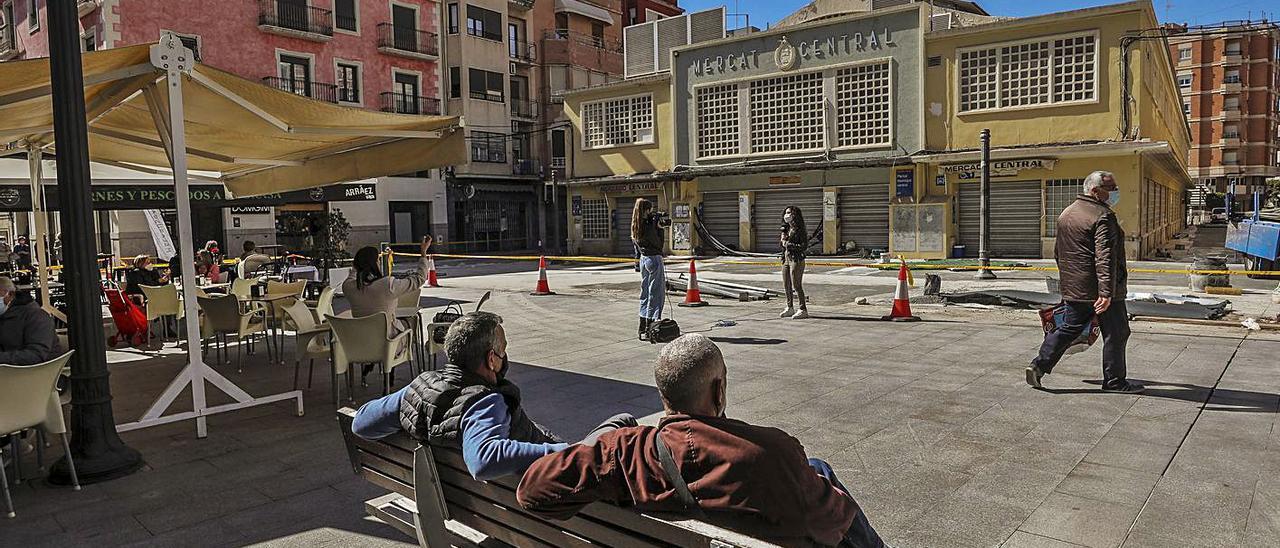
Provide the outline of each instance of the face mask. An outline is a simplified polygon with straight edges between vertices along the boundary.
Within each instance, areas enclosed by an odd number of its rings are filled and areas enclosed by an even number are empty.
[[[8,308],[8,303],[3,299],[5,298],[0,298],[0,315],[2,315],[6,312]]]
[[[1109,191],[1109,195],[1107,201],[1108,205],[1112,207],[1116,206],[1120,200],[1120,190],[1113,190]]]
[[[496,380],[500,381],[504,380],[507,373],[509,369],[509,360],[507,354],[502,357],[502,365],[499,371],[496,372]]]
[[[153,271],[155,267],[153,265],[149,264],[142,267],[147,271]]]

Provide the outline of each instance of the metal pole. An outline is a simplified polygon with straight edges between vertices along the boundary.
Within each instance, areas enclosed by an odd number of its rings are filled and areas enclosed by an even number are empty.
[[[983,129],[980,134],[981,144],[981,172],[980,187],[981,197],[980,212],[981,216],[980,231],[980,249],[979,254],[980,268],[976,276],[977,279],[988,280],[997,278],[990,269],[990,218],[991,214],[990,207],[990,129]]]
[[[68,325],[69,346],[76,350],[71,360],[72,410],[70,424],[70,452],[81,484],[103,481],[129,474],[139,469],[143,463],[140,453],[126,445],[118,436],[113,415],[98,279],[87,136],[86,112],[80,51],[79,20],[75,1],[47,2],[50,54],[51,86],[55,136],[57,144],[56,164],[62,211],[67,219],[64,246],[65,256],[63,278],[70,315]],[[65,456],[52,466],[49,482],[65,485],[71,483],[70,467]]]
[[[45,209],[42,182],[43,177],[42,170],[43,149],[28,142],[27,149],[32,197],[32,209],[35,227],[35,238],[29,242],[33,249],[33,254],[38,260],[36,269],[42,308],[47,312],[65,322],[66,318],[52,305],[49,270],[51,254],[44,241],[48,234],[47,213]]]

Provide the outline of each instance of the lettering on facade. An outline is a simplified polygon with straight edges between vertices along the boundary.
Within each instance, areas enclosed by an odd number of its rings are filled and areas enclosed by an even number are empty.
[[[343,188],[343,197],[347,200],[366,200],[364,201],[376,200],[376,190],[374,185],[368,184],[356,184],[354,185],[345,185]]]
[[[799,66],[802,61],[809,60],[832,59],[869,51],[876,51],[896,46],[889,28],[885,28],[880,31],[845,33],[835,36],[800,41],[793,44],[786,36],[781,37],[773,53],[772,58],[776,67],[781,70],[790,70]],[[693,62],[693,69],[695,76],[714,76],[722,74],[761,68],[759,50],[752,49],[724,55],[709,56]]]
[[[627,193],[654,190],[658,190],[661,185],[657,182],[648,182],[644,183],[620,183],[601,185],[599,188],[602,193]]]
[[[798,175],[788,175],[786,176],[772,176],[768,178],[768,184],[771,186],[788,186],[801,184],[801,177]]]
[[[990,162],[990,171],[993,177],[1015,176],[1021,171],[1039,169],[1052,170],[1057,160],[1052,159],[1016,159],[1014,160],[998,160]],[[956,174],[957,178],[961,180],[980,178],[981,168],[980,162],[969,162],[967,163],[940,165],[941,173],[946,174]]]

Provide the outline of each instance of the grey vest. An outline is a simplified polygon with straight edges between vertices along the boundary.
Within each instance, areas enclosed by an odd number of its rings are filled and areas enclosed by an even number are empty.
[[[520,406],[520,391],[512,382],[502,379],[495,385],[489,385],[486,379],[449,363],[442,369],[420,375],[410,384],[402,399],[399,411],[402,428],[416,439],[439,445],[461,447],[461,418],[464,412],[480,399],[496,391],[503,396],[510,415],[509,439],[535,443],[548,443],[561,441],[547,430],[530,419]]]

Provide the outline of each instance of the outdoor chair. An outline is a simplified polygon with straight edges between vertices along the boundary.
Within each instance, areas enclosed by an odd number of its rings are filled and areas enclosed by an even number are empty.
[[[74,351],[69,351],[61,356],[40,364],[24,366],[0,365],[0,434],[8,435],[32,428],[37,428],[48,433],[61,435],[75,490],[80,488],[66,433],[66,427],[56,386],[58,378]],[[3,466],[0,466],[0,485],[3,489],[8,518],[16,516]],[[21,451],[17,437],[11,437],[10,450],[13,455],[15,472],[20,476]],[[37,443],[37,450],[41,452],[42,461],[43,443]]]
[[[414,361],[413,370],[422,367],[421,344],[421,309],[420,305],[421,295],[421,288],[420,290],[403,294],[398,299],[396,313],[396,319],[405,321],[407,331],[412,333],[410,341],[414,348],[410,358]]]
[[[284,295],[291,295],[295,297],[270,301],[271,315],[281,325],[287,327],[293,327],[284,311],[287,308],[300,301],[307,285],[305,280],[288,283],[268,280],[266,284],[266,294],[271,296]]]
[[[439,353],[444,350],[444,346],[443,342],[437,342],[433,335],[438,328],[448,329],[453,324],[450,322],[432,322],[427,325],[423,332],[423,336],[426,340],[426,349],[428,361],[424,366],[424,371],[428,370],[433,371],[437,369],[437,361]]]
[[[322,290],[311,311],[316,323],[323,323],[326,316],[334,315],[333,302],[335,291],[332,286],[327,286]]]
[[[151,322],[158,319],[164,320],[169,317],[174,317],[175,324],[185,318],[184,311],[177,286],[172,284],[160,286],[154,286],[140,285],[146,300],[145,312],[148,323],[148,340],[150,336],[150,330]],[[168,333],[168,321],[162,321],[162,335]]]
[[[259,308],[243,313],[237,299],[234,295],[217,297],[206,297],[198,298],[199,307],[204,311],[206,333],[215,337],[221,335],[222,359],[226,358],[227,335],[233,335],[237,340],[237,372],[243,372],[243,352],[242,347],[256,335],[261,334],[266,342],[269,362],[272,358],[270,339],[266,332],[265,309]]]
[[[394,369],[398,365],[410,362],[411,353],[408,338],[413,334],[408,330],[391,337],[387,335],[391,320],[383,311],[371,315],[357,318],[345,318],[334,316],[325,317],[334,332],[333,354],[335,377],[339,374],[347,374],[350,381],[350,365],[354,363],[380,363],[383,374],[383,396],[390,392]]]
[[[294,384],[293,388],[297,390],[299,372],[301,360],[305,357],[309,363],[309,370],[307,388],[311,389],[314,366],[314,361],[318,359],[327,360],[330,356],[329,334],[330,330],[328,325],[316,323],[310,310],[300,301],[295,301],[291,306],[285,307],[283,311],[295,326],[294,341],[295,365]],[[333,380],[336,389],[336,375]]]

